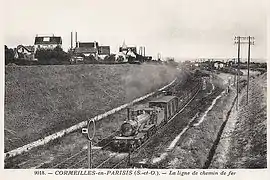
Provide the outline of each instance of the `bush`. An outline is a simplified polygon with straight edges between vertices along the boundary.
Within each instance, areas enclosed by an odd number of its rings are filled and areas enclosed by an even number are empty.
[[[89,55],[91,56],[83,56],[84,58],[84,63],[87,64],[97,64],[98,62],[93,55]]]
[[[41,49],[36,51],[36,55],[35,56],[38,60],[38,64],[45,65],[49,65],[64,64],[68,64],[70,61],[70,54],[67,53],[63,51],[63,49],[61,47],[57,46],[56,48],[52,49]]]
[[[115,62],[116,60],[115,55],[109,55],[105,57],[104,60],[106,62]]]

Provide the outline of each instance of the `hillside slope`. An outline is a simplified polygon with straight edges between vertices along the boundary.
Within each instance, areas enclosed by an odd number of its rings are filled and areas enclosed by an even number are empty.
[[[239,107],[238,111],[234,108],[230,116],[227,124],[222,135],[220,143],[215,156],[212,163],[211,168],[267,168],[267,100],[267,77],[266,73],[257,77],[256,77],[250,81],[249,94],[249,102],[247,105],[246,89],[243,90],[240,96]]]
[[[73,66],[48,66],[10,67],[6,66],[5,73],[5,151],[9,151],[16,148],[70,126],[94,116],[114,108],[122,104],[152,91],[174,79],[176,71],[164,66],[148,65],[143,65],[139,66],[133,65],[75,65]]]

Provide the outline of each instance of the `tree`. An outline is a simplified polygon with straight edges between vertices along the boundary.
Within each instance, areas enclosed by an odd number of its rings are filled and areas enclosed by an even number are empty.
[[[5,44],[5,64],[6,64],[10,63],[14,61],[14,56],[15,54],[13,49],[12,48],[8,48]]]
[[[97,61],[96,59],[92,54],[88,56],[81,55],[84,57],[84,63],[87,64],[94,64],[98,63],[98,59]]]
[[[57,64],[65,64],[69,63],[70,59],[70,54],[65,52],[61,47],[57,46],[56,48],[52,49],[41,49],[37,50],[35,56],[38,60],[39,64],[46,64],[50,65]]]
[[[116,61],[115,55],[113,54],[109,55],[107,55],[104,59],[105,62],[112,62],[112,63]]]

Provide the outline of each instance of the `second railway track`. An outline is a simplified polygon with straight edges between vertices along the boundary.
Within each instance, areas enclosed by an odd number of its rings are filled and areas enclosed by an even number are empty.
[[[190,98],[188,102],[184,104],[181,108],[168,122],[168,123],[158,129],[158,131],[153,135],[139,147],[133,151],[129,153],[119,153],[106,150],[105,151],[101,150],[94,155],[100,157],[98,158],[93,157],[93,168],[108,169],[112,169],[122,167],[120,168],[124,168],[128,167],[129,157],[131,154],[139,152],[142,149],[146,146],[148,142],[149,142],[158,135],[162,132],[164,132],[170,125],[173,119],[181,113],[192,101],[197,95],[199,93],[200,89],[200,83],[197,90],[194,95]],[[75,165],[78,165],[78,168],[87,168],[87,163],[85,160],[83,163],[77,164]],[[87,157],[84,159],[87,160]]]
[[[98,143],[94,144],[93,154],[93,168],[116,168],[123,165],[128,159],[128,153],[118,153],[110,151],[108,147],[110,143],[107,139],[107,143],[102,145],[103,146],[99,146],[100,143]],[[81,149],[80,151],[69,157],[60,162],[52,164],[49,165],[45,164],[37,168],[58,168],[62,169],[71,168],[87,168],[87,149],[85,148],[86,149]],[[192,97],[188,100],[188,102],[183,105],[182,106],[180,110],[171,118],[167,124],[162,127],[160,127],[158,131],[138,148],[131,153],[134,153],[138,151],[144,147],[149,141],[162,131],[167,128],[172,120],[176,116],[183,111],[188,104],[193,100],[200,90],[201,88],[201,83],[198,83],[193,90],[195,90]],[[177,85],[174,85],[174,88],[177,88]],[[113,135],[108,136],[112,138]]]

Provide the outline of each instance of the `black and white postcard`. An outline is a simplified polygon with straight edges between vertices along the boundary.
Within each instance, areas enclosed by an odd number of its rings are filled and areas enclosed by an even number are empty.
[[[4,179],[55,178],[165,178],[255,179],[266,179],[268,175],[267,140],[267,35],[267,4],[266,0],[119,0],[3,0],[1,3],[3,20],[2,25],[3,42],[1,50],[3,55],[1,76],[2,128],[2,174]]]

